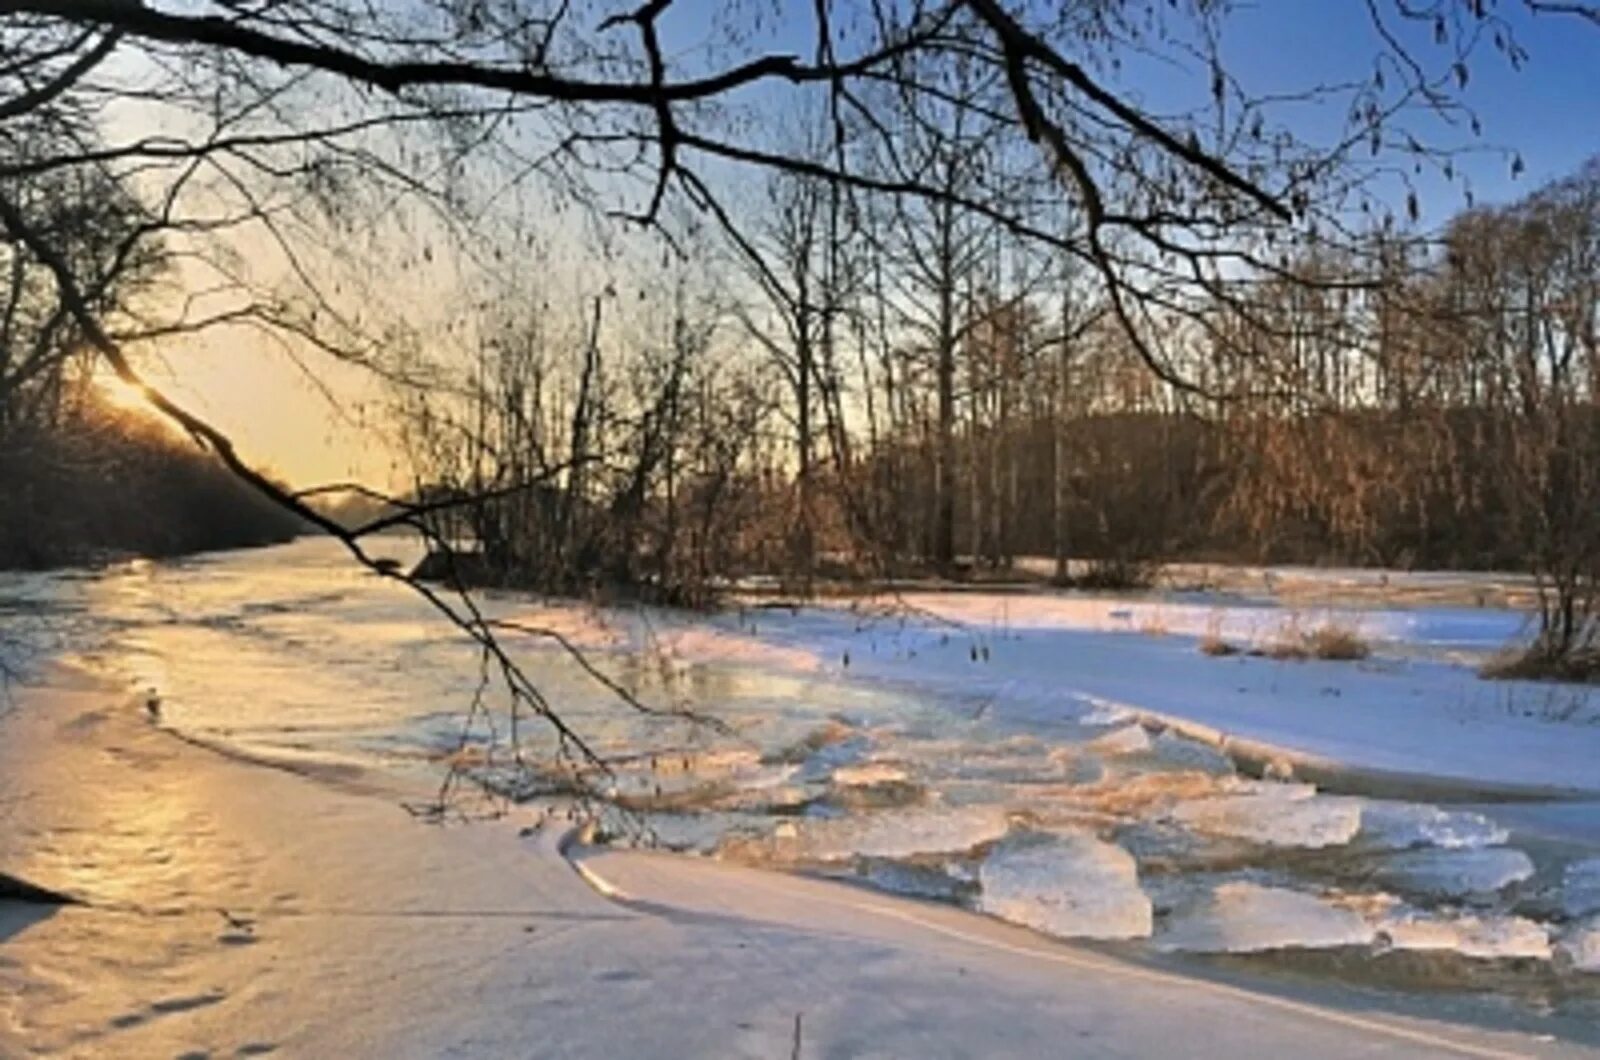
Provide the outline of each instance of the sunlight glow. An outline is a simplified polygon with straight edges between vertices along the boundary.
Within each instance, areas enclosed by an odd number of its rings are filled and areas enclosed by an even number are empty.
[[[150,410],[147,388],[129,383],[114,375],[106,374],[96,374],[93,382],[101,398],[112,407],[125,410]]]

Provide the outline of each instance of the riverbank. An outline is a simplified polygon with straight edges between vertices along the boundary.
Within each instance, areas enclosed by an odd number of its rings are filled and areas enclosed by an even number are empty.
[[[429,826],[407,814],[400,793],[353,769],[322,769],[312,776],[224,757],[159,731],[103,686],[57,678],[50,689],[24,689],[0,726],[0,867],[86,900],[85,907],[0,906],[0,1055],[236,1056],[643,1056],[1036,1055],[1078,1053],[1237,1056],[1292,1049],[1298,1055],[1588,1055],[1580,1044],[1399,1016],[1374,1016],[1357,997],[1261,995],[1076,948],[952,908],[925,905],[835,884],[662,855],[591,850],[578,861],[611,898],[589,884],[557,850],[564,824],[529,831],[529,818]]]

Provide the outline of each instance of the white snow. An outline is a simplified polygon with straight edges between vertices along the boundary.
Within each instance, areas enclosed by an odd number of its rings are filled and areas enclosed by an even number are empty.
[[[1139,887],[1136,861],[1124,849],[1090,835],[1066,833],[1045,838],[1029,836],[999,844],[982,863],[979,876],[982,891],[978,907],[992,915],[1064,938],[1124,939],[1149,937],[1152,929],[1152,903]]]
[[[1363,662],[1287,661],[1251,657],[1209,658],[1198,653],[1195,637],[1215,617],[1277,629],[1291,613],[1266,603],[1170,606],[1111,597],[966,592],[908,594],[902,599],[915,611],[893,622],[857,629],[859,616],[825,607],[768,617],[760,635],[774,641],[812,646],[823,659],[851,651],[851,674],[984,699],[1000,719],[1029,724],[1071,716],[1083,723],[1115,727],[1135,717],[1171,722],[1211,742],[1256,745],[1283,753],[1285,761],[1447,782],[1463,791],[1600,791],[1600,693],[1577,686],[1482,680],[1472,669],[1526,625],[1522,616],[1493,608],[1362,612],[1361,630],[1374,638],[1374,657]],[[1167,636],[1153,633],[1157,614],[1166,622]],[[974,662],[970,648],[981,642],[987,652]],[[925,615],[966,624],[956,630]]]
[[[1160,949],[1210,953],[1244,953],[1293,948],[1311,949],[1366,945],[1374,938],[1374,930],[1359,914],[1307,893],[1245,881],[1228,881],[1170,911],[1154,941]]]
[[[1348,602],[1192,595],[1181,598],[970,592],[910,594],[911,608],[881,614],[836,603],[694,617],[489,597],[497,612],[562,633],[650,704],[694,707],[729,723],[728,738],[620,708],[546,638],[516,643],[564,716],[616,760],[616,796],[648,811],[667,842],[763,865],[861,873],[876,885],[958,901],[1056,935],[1149,935],[1150,898],[1172,914],[1166,931],[1198,948],[1255,949],[1344,944],[1381,928],[1394,946],[1490,957],[1547,955],[1551,930],[1600,911],[1600,857],[1575,862],[1556,886],[1560,860],[1600,851],[1600,801],[1504,802],[1503,793],[1600,791],[1600,718],[1583,687],[1479,681],[1470,668],[1521,620],[1509,611],[1446,606],[1373,608],[1382,585],[1362,576]],[[164,688],[174,726],[234,745],[332,747],[358,761],[375,744],[386,768],[408,756],[433,781],[437,747],[454,747],[474,677],[470,658],[444,646],[449,636],[356,582],[321,604],[322,580],[283,573],[295,594],[250,619],[223,564],[205,579],[185,574],[202,607],[164,583],[156,616],[134,609],[114,645]],[[1206,657],[1195,638],[1215,628],[1244,646],[1324,620],[1353,623],[1373,642],[1374,656],[1357,664]],[[1221,872],[1244,879],[1174,903],[1165,899]],[[1315,875],[1349,890],[1313,895],[1278,884]],[[1330,795],[1318,785],[1442,803]],[[1382,890],[1404,895],[1405,909],[1374,913]],[[1598,945],[1573,927],[1562,954]],[[1534,862],[1513,841],[1539,858],[1539,888],[1510,888],[1534,875]],[[1011,834],[1022,827],[1062,833],[1045,841]],[[1443,604],[1443,582],[1417,596]]]

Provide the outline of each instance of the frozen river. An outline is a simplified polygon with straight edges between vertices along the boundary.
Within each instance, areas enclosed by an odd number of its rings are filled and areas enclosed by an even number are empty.
[[[608,762],[610,772],[560,765],[548,729],[525,717],[514,747],[503,696],[470,645],[406,589],[360,571],[329,541],[307,540],[283,547],[81,572],[0,575],[0,614],[38,662],[64,655],[160,697],[163,723],[194,737],[274,760],[352,765],[431,792],[452,769],[524,799],[550,798],[577,782],[595,792],[604,833],[731,860],[849,878],[877,887],[967,906],[1062,938],[1098,940],[1161,960],[1172,954],[1415,989],[1497,995],[1510,1004],[1583,1015],[1600,999],[1600,713],[1584,688],[1484,683],[1470,669],[1524,629],[1520,614],[1495,607],[1463,577],[1456,597],[1407,603],[1404,577],[1352,601],[1334,577],[1319,596],[1315,572],[1300,572],[1292,605],[1272,585],[1130,597],[934,593],[805,609],[757,607],[705,617],[549,603],[508,593],[484,597],[489,615],[555,631],[658,715],[635,711],[548,638],[508,634],[506,644],[544,695]],[[1375,651],[1361,663],[1281,661],[1249,653],[1295,625],[1336,621],[1356,629]],[[1238,646],[1237,656],[1212,659],[1196,649],[1203,638]],[[672,714],[684,709],[717,719],[714,727]]]

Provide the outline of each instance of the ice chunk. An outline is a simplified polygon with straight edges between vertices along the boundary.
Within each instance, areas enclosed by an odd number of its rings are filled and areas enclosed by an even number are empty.
[[[1373,929],[1360,915],[1310,894],[1244,881],[1221,883],[1201,899],[1180,905],[1170,914],[1155,942],[1161,949],[1208,953],[1243,953],[1294,948],[1310,949],[1368,945],[1375,935]]]
[[[1151,741],[1147,732],[1140,724],[1133,723],[1096,738],[1086,745],[1086,749],[1096,754],[1112,756],[1143,753],[1151,748]]]
[[[831,717],[823,724],[817,725],[798,740],[774,754],[774,761],[799,763],[827,749],[850,743],[857,745],[854,751],[864,751],[866,740],[854,726],[836,717]]]
[[[1195,770],[1218,775],[1227,775],[1235,773],[1235,766],[1230,757],[1216,747],[1177,734],[1170,730],[1159,733],[1152,741],[1151,749],[1155,758],[1165,764],[1178,769]]]
[[[909,775],[903,767],[888,762],[872,761],[859,764],[841,766],[834,771],[831,778],[834,784],[842,786],[858,786],[867,787],[882,784],[903,783],[909,780]]]
[[[1080,719],[1080,723],[1087,726],[1109,726],[1120,725],[1133,720],[1137,717],[1137,711],[1123,704],[1093,696],[1087,696],[1083,697],[1090,708]]]
[[[1149,899],[1139,887],[1136,861],[1122,848],[1087,834],[1062,834],[1047,838],[1031,837],[1002,844],[984,862],[980,870],[980,909],[1000,918],[1064,938],[1143,938],[1151,935],[1153,914]]]
[[[1360,841],[1364,845],[1393,850],[1422,846],[1431,846],[1457,849],[1496,846],[1505,842],[1509,836],[1508,830],[1483,815],[1470,812],[1446,811],[1432,805],[1375,800],[1366,802],[1363,808]]]
[[[1552,953],[1549,934],[1545,927],[1531,920],[1518,916],[1484,917],[1469,915],[1454,917],[1435,917],[1407,910],[1384,917],[1378,924],[1378,932],[1396,949],[1449,951],[1481,959],[1512,958],[1550,959]]]
[[[1558,944],[1558,951],[1563,959],[1575,970],[1583,972],[1600,973],[1600,916],[1595,916],[1571,926]]]
[[[878,889],[911,896],[949,902],[959,901],[971,888],[970,882],[950,873],[948,866],[910,863],[871,859],[857,869],[857,878],[865,880]]]
[[[836,739],[812,747],[809,740],[786,751],[786,758],[800,763],[799,779],[808,782],[818,782],[825,781],[840,768],[864,758],[871,750],[871,742],[866,736],[858,735]],[[824,739],[830,734],[823,733]]]
[[[769,837],[733,837],[719,849],[724,855],[740,859],[786,863],[845,861],[854,857],[903,858],[920,854],[959,853],[1002,837],[1009,828],[1009,819],[1003,808],[982,805],[957,808],[934,808],[877,813],[783,823]]]
[[[1270,846],[1309,848],[1321,848],[1348,843],[1361,828],[1361,807],[1357,800],[1319,796],[1303,796],[1301,787],[1290,785],[1266,785],[1255,792],[1186,801],[1173,806],[1171,818],[1200,832],[1243,839]],[[1279,787],[1285,789],[1281,794],[1273,789]]]
[[[653,755],[616,765],[607,792],[608,798],[622,806],[644,810],[685,810],[697,808],[759,808],[768,806],[786,808],[802,805],[816,794],[792,783],[796,772],[793,766],[765,766],[754,754],[716,753],[698,755],[678,753]]]
[[[1402,890],[1443,897],[1460,898],[1491,895],[1510,885],[1527,879],[1533,875],[1534,867],[1528,856],[1520,850],[1504,846],[1458,850],[1427,848],[1395,853],[1376,866],[1375,875],[1380,881]]]
[[[1569,864],[1564,872],[1561,895],[1561,908],[1567,917],[1578,918],[1600,911],[1600,857],[1586,859]]]
[[[1157,821],[1141,821],[1119,827],[1115,835],[1115,840],[1134,856],[1145,872],[1179,873],[1231,865],[1250,860],[1258,851],[1245,841],[1223,836],[1205,835],[1169,822]],[[1148,878],[1145,890],[1150,890]]]
[[[912,780],[906,768],[889,762],[872,761],[859,764],[843,766],[833,771],[829,800],[839,805],[854,809],[879,809],[911,805],[922,800],[925,794],[924,787]]]
[[[966,756],[949,763],[953,775],[966,780],[986,780],[1000,783],[1025,784],[1067,779],[1076,768],[1046,754],[1033,755],[1028,754],[993,755],[968,752]]]

